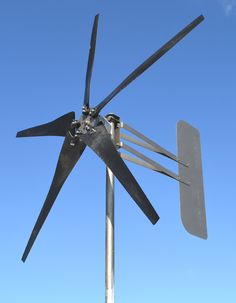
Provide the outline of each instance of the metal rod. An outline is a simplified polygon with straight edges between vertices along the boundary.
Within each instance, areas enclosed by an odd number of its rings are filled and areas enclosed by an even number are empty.
[[[105,303],[114,303],[114,176],[111,170],[107,166],[106,171],[106,271],[105,276],[106,294],[106,298]],[[112,140],[116,139],[115,138],[115,124],[111,120],[110,125],[111,125],[110,132]]]
[[[120,138],[140,146],[148,149],[155,152],[158,152],[156,148],[151,145],[147,143],[145,143],[130,136],[123,133],[120,133]]]
[[[178,175],[172,172],[156,162],[149,158],[143,154],[134,149],[126,144],[125,145],[122,141],[121,143],[121,147],[127,151],[142,159],[144,161],[155,167],[155,170],[172,178],[178,181],[182,181]]]
[[[135,158],[129,155],[124,153],[120,153],[121,158],[128,161],[139,165],[144,167],[148,168],[157,172],[160,172],[158,171],[157,170],[155,166],[154,168],[154,166],[150,164],[145,161],[143,161],[137,158]]]
[[[144,147],[154,151],[157,153],[158,153],[181,164],[185,166],[189,166],[188,165],[178,158],[172,153],[167,150],[156,143],[139,132],[130,126],[129,126],[123,122],[121,122],[120,125],[120,127],[130,132],[134,135],[146,142],[148,145],[146,146],[142,143],[139,141],[137,141],[133,138],[129,136],[125,135],[121,134],[121,138],[123,135],[123,138],[129,141]],[[152,146],[152,149],[149,147]]]
[[[147,143],[153,146],[154,147],[156,152],[162,154],[162,155],[167,157],[177,162],[179,162],[179,161],[176,156],[162,147],[156,143],[139,132],[131,127],[124,123],[121,123],[121,127],[130,132],[136,136],[143,140]]]

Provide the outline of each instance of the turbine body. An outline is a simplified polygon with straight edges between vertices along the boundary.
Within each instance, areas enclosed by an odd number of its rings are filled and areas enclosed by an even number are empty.
[[[25,261],[49,213],[64,183],[87,146],[95,152],[102,160],[105,164],[109,172],[110,177],[115,176],[123,186],[140,209],[150,221],[153,225],[157,223],[159,217],[149,200],[123,160],[127,160],[143,166],[170,177],[180,182],[181,190],[181,205],[182,219],[186,229],[193,234],[203,238],[207,237],[204,203],[203,196],[202,174],[198,167],[201,165],[200,150],[200,142],[196,131],[190,126],[183,122],[178,125],[179,132],[178,145],[191,143],[190,149],[184,147],[179,149],[179,158],[159,145],[132,128],[121,122],[117,116],[113,115],[105,117],[100,114],[101,110],[122,90],[139,76],[165,54],[199,24],[203,21],[204,17],[202,15],[194,20],[147,59],[132,72],[103,100],[94,107],[90,107],[90,86],[95,53],[98,23],[99,15],[96,15],[94,20],[91,38],[85,85],[84,97],[81,116],[76,120],[74,112],[68,113],[48,123],[37,126],[18,132],[16,137],[51,136],[60,136],[64,137],[64,141],[59,156],[54,176],[49,191],[34,227],[22,257],[22,261]],[[179,176],[154,161],[150,159],[121,141],[122,139],[126,140],[165,156],[175,161],[179,164]],[[119,133],[122,128],[126,129],[139,138],[138,139]],[[122,147],[129,152],[135,154],[136,158],[120,153],[117,149]],[[115,138],[110,130],[115,127],[117,130]],[[185,158],[190,152],[195,156],[188,156],[188,163],[185,162]],[[110,258],[109,261],[114,263],[114,259]],[[192,203],[187,203],[189,198]],[[196,172],[199,174],[194,178]],[[113,207],[110,204],[109,209]],[[114,273],[111,269],[110,273]]]

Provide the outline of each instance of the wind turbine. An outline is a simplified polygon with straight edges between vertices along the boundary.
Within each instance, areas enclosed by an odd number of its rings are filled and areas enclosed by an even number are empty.
[[[65,138],[60,153],[55,172],[49,191],[29,239],[22,257],[24,263],[50,211],[65,181],[87,146],[93,150],[104,162],[107,168],[106,201],[106,303],[114,303],[114,180],[115,176],[153,225],[158,221],[159,217],[143,191],[123,160],[127,160],[164,174],[180,182],[181,215],[184,226],[190,233],[203,238],[207,238],[206,222],[201,164],[200,143],[198,131],[184,121],[178,122],[178,157],[121,121],[116,115],[110,114],[104,117],[100,113],[103,108],[122,90],[145,71],[205,19],[202,14],[194,20],[153,54],[132,72],[103,100],[94,107],[90,107],[90,85],[96,46],[96,41],[99,15],[95,15],[91,38],[85,85],[84,99],[80,118],[76,120],[74,112],[70,112],[51,122],[24,130],[17,133],[17,137],[50,136],[61,136]],[[177,162],[179,166],[179,175],[175,174],[122,141],[124,140],[156,152]],[[136,138],[120,132],[124,129],[137,137]],[[122,148],[135,156],[119,152],[118,148]]]

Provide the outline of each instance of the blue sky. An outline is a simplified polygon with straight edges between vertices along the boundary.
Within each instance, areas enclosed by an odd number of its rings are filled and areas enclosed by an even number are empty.
[[[92,104],[97,104],[131,71],[176,33],[200,14],[205,15],[206,20],[144,74],[122,92],[103,110],[103,114],[114,112],[121,116],[123,120],[171,151],[176,152],[176,121],[184,119],[199,129],[201,134],[206,206],[209,238],[206,242],[190,235],[182,227],[179,211],[179,191],[177,182],[134,165],[129,166],[160,216],[158,224],[152,226],[117,181],[116,186],[116,302],[182,302],[223,302],[236,303],[235,284],[236,280],[235,161],[236,107],[235,103],[236,5],[235,0],[193,0],[167,1],[148,0],[92,1],[55,0],[27,1],[8,0],[0,2],[0,83],[2,146],[1,150],[0,225],[1,254],[0,263],[0,302],[8,303],[77,302],[100,302],[104,300],[104,252],[105,166],[88,148],[64,186],[25,264],[20,261],[21,256],[50,185],[63,138],[36,138],[16,139],[15,134],[19,130],[49,121],[72,110],[79,116],[83,97],[85,75],[92,22],[95,14],[100,13],[100,19],[91,95]],[[157,156],[156,160],[174,170],[176,165]]]

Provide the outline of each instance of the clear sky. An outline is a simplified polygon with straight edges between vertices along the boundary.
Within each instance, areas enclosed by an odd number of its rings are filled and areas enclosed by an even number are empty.
[[[176,121],[184,119],[199,129],[201,134],[206,205],[209,239],[205,241],[189,235],[182,226],[179,209],[179,190],[177,182],[140,167],[129,166],[160,216],[159,222],[153,227],[117,181],[116,186],[116,302],[128,303],[132,302],[193,303],[199,302],[236,303],[236,219],[235,152],[236,110],[235,99],[236,67],[236,0],[182,0],[176,1],[140,0],[98,1],[52,0],[28,1],[9,0],[0,2],[0,87],[2,140],[1,144],[0,231],[1,248],[0,253],[0,303],[83,302],[104,302],[104,254],[105,168],[101,160],[87,149],[63,188],[25,264],[20,259],[34,224],[49,188],[62,142],[62,138],[53,137],[16,139],[14,134],[22,129],[50,121],[72,110],[80,116],[91,29],[94,15],[100,12],[100,18],[91,94],[91,100],[94,105],[101,101],[123,78],[171,37],[200,14],[205,15],[206,20],[144,74],[123,91],[103,110],[103,114],[113,112],[121,116],[123,120],[171,151],[176,153]],[[155,155],[156,160],[176,171],[176,165]]]

